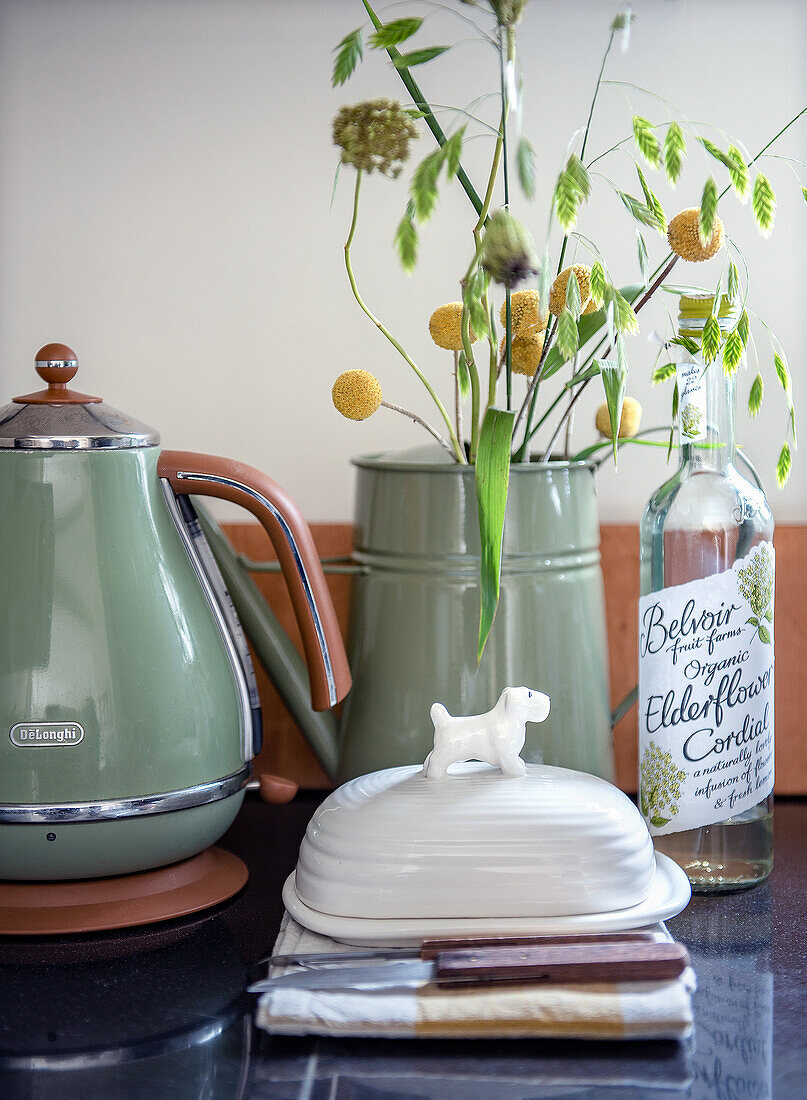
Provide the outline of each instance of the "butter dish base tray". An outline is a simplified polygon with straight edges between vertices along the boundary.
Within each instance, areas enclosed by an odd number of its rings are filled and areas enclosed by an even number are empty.
[[[655,856],[656,869],[648,896],[638,904],[620,910],[567,916],[462,918],[458,917],[396,918],[374,918],[339,916],[318,912],[307,905],[297,895],[295,871],[291,873],[284,884],[283,899],[287,911],[294,920],[311,931],[352,946],[416,946],[426,939],[465,936],[516,935],[544,935],[622,931],[644,927],[673,917],[685,908],[691,898],[691,888],[686,874],[673,859],[657,852]]]

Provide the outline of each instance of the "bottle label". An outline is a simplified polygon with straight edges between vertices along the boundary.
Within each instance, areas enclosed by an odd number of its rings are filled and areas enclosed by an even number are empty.
[[[765,799],[772,792],[774,780],[774,551],[771,542],[762,542],[725,572],[642,596],[639,607],[639,804],[652,835],[684,831],[734,818]]]
[[[690,359],[686,359],[676,364],[676,373],[678,389],[678,397],[679,437],[682,442],[697,442],[707,437],[705,369],[703,363]]]

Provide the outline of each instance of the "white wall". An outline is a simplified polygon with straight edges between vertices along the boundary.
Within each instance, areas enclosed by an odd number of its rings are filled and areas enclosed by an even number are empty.
[[[431,416],[428,398],[349,295],[341,252],[349,218],[352,178],[346,170],[329,210],[336,154],[330,143],[330,120],[341,103],[383,94],[402,97],[399,80],[373,53],[345,89],[330,88],[331,47],[362,20],[360,0],[0,0],[0,378],[2,397],[31,388],[31,355],[46,340],[66,341],[81,357],[80,387],[160,428],[165,445],[228,454],[264,468],[289,489],[312,520],[343,520],[351,513],[350,454],[421,443],[419,431],[384,409],[366,424],[348,424],[330,406],[330,385],[340,371],[358,365],[378,373],[389,399]],[[609,76],[651,86],[696,120],[715,121],[754,151],[807,101],[807,6],[796,0],[638,0],[630,50],[611,54]],[[421,261],[414,277],[403,277],[389,245],[405,201],[405,184],[375,177],[366,182],[354,264],[368,300],[450,398],[449,365],[429,340],[425,325],[434,306],[457,297],[457,280],[468,260],[470,208],[456,184],[445,189],[439,217],[424,228]],[[615,4],[607,0],[532,0],[521,28],[521,57],[527,76],[523,125],[540,152],[539,202],[515,204],[542,246],[548,197],[570,133],[583,123]],[[756,234],[749,210],[728,197],[720,208],[728,229],[745,251],[753,272],[752,303],[774,326],[789,352],[798,398],[804,396],[806,206],[788,165],[771,159],[766,168],[780,194],[776,232],[767,243]],[[785,428],[785,413],[763,340],[766,401],[754,426],[741,413],[738,434],[762,469],[778,520],[807,520],[807,468],[800,456],[786,492],[774,489],[773,468]],[[661,453],[634,447],[600,482],[602,518],[632,522],[666,471]],[[424,87],[436,103],[466,103],[495,81],[495,56],[489,47],[468,43],[419,72]],[[636,281],[634,232],[604,184],[578,227],[601,243],[619,282]],[[610,87],[602,92],[589,152],[629,133],[631,107],[658,122],[668,118],[662,103]],[[645,405],[646,425],[668,418],[669,391],[648,385],[654,351],[643,337],[665,321],[660,304],[642,314],[643,336],[630,341],[632,391]],[[669,212],[697,203],[708,163],[694,151],[685,179],[674,195],[654,176]],[[429,44],[466,36],[462,26],[436,10],[423,37]],[[721,265],[680,265],[675,278],[714,286]],[[576,428],[580,446],[588,442],[600,388],[592,385]],[[778,150],[807,161],[807,115]],[[472,142],[468,167],[481,187],[489,141]],[[636,193],[631,162],[615,156],[611,170]],[[664,241],[647,231],[652,259],[665,253]],[[741,378],[741,405],[754,375]],[[424,135],[417,153],[431,150]]]

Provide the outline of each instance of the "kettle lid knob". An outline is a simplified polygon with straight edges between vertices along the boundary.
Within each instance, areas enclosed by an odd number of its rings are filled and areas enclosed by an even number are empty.
[[[78,404],[97,404],[103,400],[99,397],[82,394],[67,388],[67,384],[73,379],[78,369],[77,355],[67,345],[60,343],[49,343],[40,348],[35,357],[35,368],[37,373],[48,385],[47,389],[13,398],[13,403],[24,404],[46,404],[55,405]]]
[[[67,345],[59,343],[50,343],[43,346],[35,355],[35,368],[38,375],[45,381],[49,383],[60,383],[64,385],[74,377],[78,369],[78,363],[76,355]]]

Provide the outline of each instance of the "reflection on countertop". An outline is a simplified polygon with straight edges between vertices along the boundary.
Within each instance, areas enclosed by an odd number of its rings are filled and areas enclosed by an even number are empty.
[[[697,1100],[801,1098],[807,1073],[807,933],[802,906],[807,889],[807,801],[779,801],[776,810],[776,866],[770,882],[752,891],[719,897],[695,897],[686,911],[668,923],[672,932],[689,947],[700,984],[696,996],[696,1034],[690,1042],[588,1043],[524,1040],[482,1042],[273,1038],[251,1027],[252,998],[243,991],[249,979],[263,972],[255,963],[270,950],[282,912],[280,886],[293,866],[305,825],[322,795],[302,794],[288,807],[267,806],[251,796],[222,843],[249,863],[251,880],[239,896],[205,915],[137,930],[84,937],[0,938],[0,1097],[48,1100],[275,1097],[337,1100],[405,1097],[474,1100],[530,1100],[537,1097],[690,1098]]]

